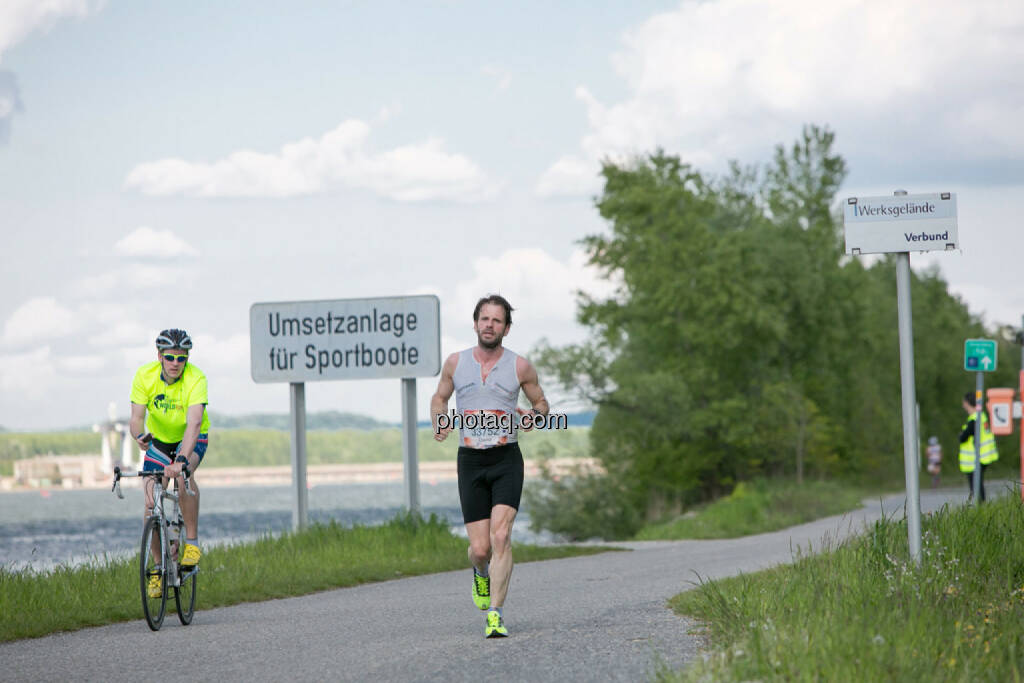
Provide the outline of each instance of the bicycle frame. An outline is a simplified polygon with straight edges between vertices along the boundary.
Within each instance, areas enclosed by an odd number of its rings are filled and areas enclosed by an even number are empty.
[[[112,490],[123,500],[119,480],[123,477],[153,478],[153,503],[148,512],[147,518],[154,517],[158,518],[161,531],[159,535],[161,566],[167,577],[167,586],[180,587],[182,579],[186,579],[199,569],[194,569],[184,576],[179,576],[177,569],[177,554],[171,550],[171,543],[175,541],[180,542],[184,522],[181,512],[177,477],[174,481],[174,491],[168,491],[163,484],[163,473],[159,471],[122,472],[119,467],[115,467],[115,478]],[[190,486],[189,477],[185,474],[185,490],[188,495],[195,495]],[[169,499],[172,503],[171,513],[167,514],[163,504]],[[172,527],[176,538],[170,539],[168,531]]]

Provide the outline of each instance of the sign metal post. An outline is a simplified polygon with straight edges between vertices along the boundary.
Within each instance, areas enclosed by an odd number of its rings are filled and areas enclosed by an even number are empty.
[[[893,197],[849,197],[844,206],[844,229],[847,254],[896,253],[897,296],[905,477],[907,493],[907,515],[910,558],[918,565],[921,561],[921,514],[918,470],[919,442],[917,431],[911,302],[911,277],[909,251],[953,250],[958,246],[956,196],[952,193],[909,195],[903,190],[896,190]]]
[[[293,509],[293,528],[297,530],[306,527],[308,514],[305,389],[306,381],[395,378],[402,381],[403,451],[407,507],[411,512],[419,514],[419,484],[416,445],[416,377],[436,376],[440,371],[440,301],[435,295],[266,303],[254,303],[250,309],[251,375],[256,383],[287,382],[290,387],[291,457],[295,495]]]

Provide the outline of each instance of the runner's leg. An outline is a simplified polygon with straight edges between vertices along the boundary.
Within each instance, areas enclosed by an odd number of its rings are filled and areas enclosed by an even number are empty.
[[[486,573],[491,557],[491,549],[490,532],[491,520],[484,519],[465,524],[469,540],[468,556],[471,563],[476,569],[478,573]]]
[[[490,523],[490,534],[491,560],[490,565],[491,587],[491,608],[502,608],[508,589],[513,566],[513,561],[511,547],[511,531],[517,512],[516,508],[503,504],[498,504],[493,507]]]

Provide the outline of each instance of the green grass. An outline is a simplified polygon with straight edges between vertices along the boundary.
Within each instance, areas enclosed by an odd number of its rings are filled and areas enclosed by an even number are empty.
[[[730,495],[670,521],[646,525],[635,537],[639,540],[662,540],[730,538],[773,531],[860,508],[867,492],[863,489],[829,481],[809,481],[799,486],[791,481],[759,480],[751,483],[739,483]]]
[[[452,535],[446,522],[432,516],[428,521],[402,515],[384,525],[345,527],[334,522],[302,531],[231,546],[212,547],[204,551],[197,593],[197,609],[302,595],[318,591],[409,576],[468,568],[465,540]],[[0,567],[0,642],[123,621],[142,620],[137,559],[109,560],[75,567],[60,566],[51,572],[15,572]],[[516,563],[606,552],[607,548],[515,545]],[[173,611],[173,594],[168,608]]]
[[[1021,681],[1024,668],[1024,509],[1017,494],[1009,494],[982,506],[947,509],[923,519],[923,547],[920,567],[909,562],[906,522],[879,520],[862,534],[814,556],[798,556],[793,564],[758,573],[703,584],[671,599],[671,606],[680,614],[692,615],[704,622],[714,651],[683,672],[660,672],[661,680],[739,681],[754,680],[819,681]]]

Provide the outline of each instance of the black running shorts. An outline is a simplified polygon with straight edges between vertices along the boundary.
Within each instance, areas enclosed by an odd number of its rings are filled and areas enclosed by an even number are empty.
[[[492,509],[496,504],[506,504],[518,510],[524,481],[524,464],[522,454],[516,442],[485,449],[477,449],[459,446],[457,460],[458,482],[464,522],[469,523],[490,518]]]

